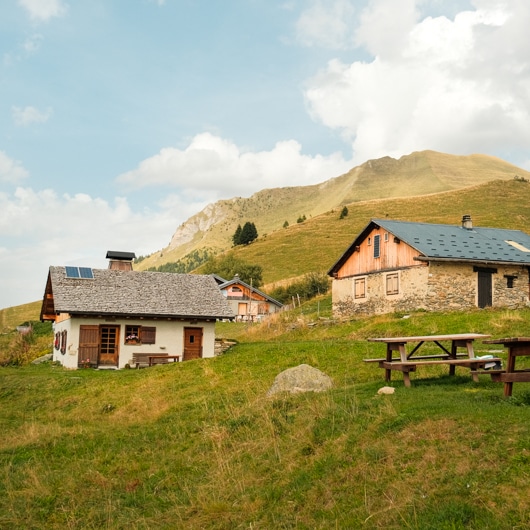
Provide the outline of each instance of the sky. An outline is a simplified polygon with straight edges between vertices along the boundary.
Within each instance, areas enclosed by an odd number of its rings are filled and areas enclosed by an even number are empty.
[[[530,3],[526,0],[6,0],[0,8],[0,309],[42,299],[49,265],[75,265],[107,268],[106,250],[122,250],[146,256],[167,246],[178,226],[207,205],[223,198],[246,197],[265,188],[317,184],[372,159],[387,156],[396,158],[425,149],[463,155],[475,153],[492,154],[530,171]]]

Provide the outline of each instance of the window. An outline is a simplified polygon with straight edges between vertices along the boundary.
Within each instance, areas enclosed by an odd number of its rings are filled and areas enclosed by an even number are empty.
[[[125,325],[125,344],[155,344],[156,340],[156,327],[152,327],[136,325]]]
[[[100,354],[105,355],[115,355],[117,352],[117,344],[118,332],[119,328],[116,326],[100,326]]]
[[[391,273],[386,276],[386,294],[389,295],[394,295],[399,293],[399,278],[398,273]]]
[[[125,325],[125,344],[137,344],[141,342],[141,336],[140,332],[141,326],[133,325]]]
[[[366,296],[366,278],[356,278],[354,284],[354,298],[357,299],[365,298]]]
[[[388,242],[389,238],[389,236],[388,232],[385,232],[384,235],[384,241],[387,242]]]
[[[514,280],[518,277],[511,275],[505,275],[505,277],[507,281],[507,288],[512,289],[514,286]]]
[[[67,331],[65,330],[64,329],[61,333],[60,347],[60,351],[63,356],[66,352],[67,344]]]
[[[374,238],[374,258],[379,258],[380,256],[380,235],[375,235]]]

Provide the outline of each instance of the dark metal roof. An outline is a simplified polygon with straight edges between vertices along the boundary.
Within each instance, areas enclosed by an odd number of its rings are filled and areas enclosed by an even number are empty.
[[[135,254],[134,252],[114,251],[108,250],[106,256],[107,259],[132,260],[131,261],[136,258]]]
[[[346,251],[332,267],[329,272],[330,275],[337,271],[353,252],[355,247],[359,245],[374,228],[380,227],[418,251],[425,259],[495,263],[511,263],[521,265],[530,265],[530,235],[518,230],[476,227],[470,228],[454,225],[420,223],[400,221],[373,219],[357,237]]]
[[[155,317],[226,318],[234,318],[233,312],[212,276],[187,274],[112,270],[108,269],[93,269],[94,279],[66,278],[65,267],[52,266],[49,270],[48,280],[43,305],[43,314],[48,314],[51,310],[47,294],[53,294],[53,312],[58,313]]]

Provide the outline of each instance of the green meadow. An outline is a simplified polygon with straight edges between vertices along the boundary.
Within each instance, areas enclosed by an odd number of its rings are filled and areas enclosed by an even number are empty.
[[[85,369],[70,372],[52,364],[0,367],[0,528],[5,529],[149,529],[153,528],[182,529],[521,529],[530,526],[530,385],[516,382],[512,398],[504,398],[502,385],[482,374],[475,384],[466,369],[458,367],[456,377],[449,377],[446,366],[420,368],[412,376],[412,388],[405,388],[398,374],[393,378],[394,395],[377,395],[378,389],[384,385],[383,370],[362,360],[383,355],[384,346],[365,341],[375,336],[477,332],[499,337],[529,335],[529,310],[480,310],[463,313],[429,313],[395,314],[337,322],[331,318],[329,297],[324,297],[261,324],[219,323],[217,334],[238,343],[220,357],[134,370],[113,371]],[[321,393],[266,395],[278,372],[303,363],[319,368],[335,381],[332,390]],[[492,346],[476,343],[477,354],[487,354]]]

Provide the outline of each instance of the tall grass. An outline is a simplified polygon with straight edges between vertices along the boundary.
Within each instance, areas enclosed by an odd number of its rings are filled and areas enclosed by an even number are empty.
[[[530,460],[529,386],[515,383],[513,398],[503,399],[502,387],[484,376],[475,384],[466,370],[457,368],[457,377],[449,377],[440,366],[413,373],[413,388],[405,388],[397,376],[392,383],[397,392],[389,397],[376,395],[383,383],[383,371],[361,359],[380,355],[378,346],[363,339],[373,334],[430,332],[491,331],[497,336],[527,333],[528,311],[479,311],[466,314],[413,314],[405,319],[398,315],[336,323],[316,310],[327,304],[324,298],[297,312],[290,322],[277,322],[268,339],[263,325],[222,324],[219,334],[236,336],[239,344],[220,357],[138,370],[106,371],[84,370],[70,371],[51,365],[0,368],[0,528],[58,528],[315,529],[344,528],[485,529],[524,528],[530,524],[528,464]],[[334,388],[325,393],[265,396],[278,372],[304,362],[332,376]]]

